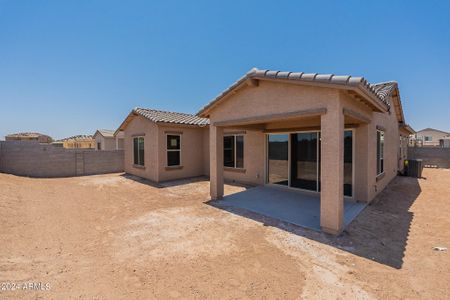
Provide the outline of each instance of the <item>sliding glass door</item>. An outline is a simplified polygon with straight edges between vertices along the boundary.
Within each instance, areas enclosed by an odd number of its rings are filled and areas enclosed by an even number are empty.
[[[288,159],[289,154],[288,152],[289,138],[289,134],[269,134],[268,137],[268,182],[271,183],[283,185],[288,185],[288,176],[289,172]]]
[[[320,160],[319,159],[319,145],[318,147],[319,136],[319,132],[306,132],[304,133],[299,133],[291,134],[291,186],[307,190],[318,191],[319,169]]]
[[[267,181],[270,183],[286,185],[291,187],[320,192],[321,164],[320,150],[321,148],[321,136],[319,131],[305,132],[279,134],[268,134],[268,176]],[[353,188],[353,134],[352,130],[345,130],[344,135],[344,195],[351,197]]]
[[[346,130],[344,133],[344,195],[347,196],[352,197],[353,183],[353,132],[350,130]]]

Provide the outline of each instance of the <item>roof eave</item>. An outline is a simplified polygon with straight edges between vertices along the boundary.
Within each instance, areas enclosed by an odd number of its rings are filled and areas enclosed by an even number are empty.
[[[114,133],[114,136],[116,136],[119,132],[124,130],[126,127],[131,121],[134,117],[138,115],[135,111],[135,109],[133,109],[127,116],[121,124],[116,130]]]
[[[209,117],[209,112],[218,105],[229,95],[246,84],[249,79],[253,79],[280,82],[295,83],[299,85],[303,85],[316,86],[328,88],[333,88],[345,90],[352,90],[364,97],[364,98],[373,109],[378,112],[387,112],[389,109],[388,105],[382,102],[381,100],[367,92],[367,88],[361,83],[351,85],[347,84],[337,84],[326,82],[321,82],[302,80],[295,81],[291,79],[272,78],[259,75],[253,72],[251,72],[242,77],[212,101],[202,108],[197,114],[197,116],[206,118]]]
[[[348,90],[353,90],[357,92],[364,97],[368,104],[377,112],[386,112],[390,111],[388,105],[383,102],[376,97],[368,93],[366,89],[363,86],[359,85],[355,87],[343,87]]]
[[[202,128],[207,127],[210,125],[208,124],[190,124],[171,122],[158,121],[154,123],[160,126],[166,126],[181,127],[198,128]]]
[[[400,128],[404,130],[410,134],[415,134],[416,132],[410,125],[406,124],[402,124],[401,123]]]

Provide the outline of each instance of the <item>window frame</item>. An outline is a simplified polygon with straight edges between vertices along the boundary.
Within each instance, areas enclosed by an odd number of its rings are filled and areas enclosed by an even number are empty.
[[[167,133],[165,134],[166,138],[165,140],[166,148],[166,167],[171,168],[181,167],[182,165],[182,157],[181,153],[182,149],[182,134],[178,133]],[[178,136],[179,138],[179,149],[168,149],[168,137],[170,136]],[[169,152],[179,152],[179,164],[177,165],[169,165],[169,160],[168,156]]]
[[[377,177],[383,175],[385,172],[384,165],[384,161],[385,131],[383,130],[377,129],[376,134],[376,162],[377,166],[376,167],[376,171]]]
[[[145,137],[140,135],[138,136],[133,136],[133,166],[140,167],[145,167]],[[140,155],[139,139],[142,139],[143,143],[143,154],[142,164],[139,162],[141,162]],[[137,162],[136,164],[135,156],[136,152],[135,151],[135,139],[137,139],[137,145],[138,147],[137,152],[138,158],[137,157]]]
[[[232,136],[233,138],[233,142],[231,150],[233,151],[233,166],[225,166],[225,160],[223,163],[223,167],[225,168],[241,170],[245,170],[245,134],[241,133],[228,133],[230,134],[225,134],[224,133],[223,138]],[[242,137],[243,150],[242,151],[242,167],[237,167],[237,137]],[[223,155],[225,158],[225,145],[223,145]],[[223,142],[224,144],[224,139]]]

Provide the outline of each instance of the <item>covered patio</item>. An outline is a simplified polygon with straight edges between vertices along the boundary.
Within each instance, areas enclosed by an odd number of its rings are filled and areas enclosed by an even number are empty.
[[[385,130],[382,124],[385,120],[374,120],[373,112],[386,113],[390,107],[362,77],[340,76],[267,71],[254,69],[234,84],[201,110],[198,115],[210,119],[209,133],[210,195],[212,200],[219,200],[281,219],[298,225],[320,230],[335,235],[340,234],[344,228],[365,205],[349,201],[348,197],[367,204],[377,191],[376,178],[376,130]],[[224,179],[264,186],[238,195],[229,196],[222,200],[224,193]],[[267,190],[267,184],[311,191],[315,194],[302,194],[290,191]],[[223,140],[230,135],[240,136],[239,158],[228,138],[226,148]],[[228,163],[224,166],[224,149]],[[228,161],[235,162],[239,159],[240,165]]]
[[[339,234],[358,214],[365,206],[367,198],[362,191],[367,173],[367,161],[360,152],[353,149],[363,149],[368,128],[367,120],[352,111],[346,109],[337,102],[335,107],[309,109],[286,113],[265,115],[257,117],[231,120],[213,123],[210,127],[210,158],[211,200],[220,200],[222,204],[241,208],[300,226],[333,234]],[[259,157],[257,161],[247,155],[247,161],[263,166],[263,171],[258,175],[264,179],[256,188],[223,198],[224,169],[223,164],[223,138],[227,132],[244,132],[249,136],[256,131],[262,141],[258,147],[248,143],[244,146],[250,154]],[[261,147],[264,153],[263,157],[256,154]],[[350,132],[350,140],[348,145],[345,139]],[[304,153],[309,153],[307,157],[299,157]],[[357,139],[352,138],[359,135]]]
[[[317,231],[321,231],[320,218],[320,194],[307,192],[269,185],[264,186],[260,186],[248,189],[244,191],[225,196],[220,200],[215,201],[216,205],[248,210],[261,215]],[[343,226],[344,228],[351,223],[366,206],[368,204],[353,201],[348,199],[344,199],[344,222]]]

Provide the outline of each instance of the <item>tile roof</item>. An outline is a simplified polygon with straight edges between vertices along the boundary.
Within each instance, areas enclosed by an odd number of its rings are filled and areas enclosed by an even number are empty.
[[[136,108],[132,111],[154,122],[159,123],[183,124],[188,125],[194,125],[205,126],[209,124],[209,118],[202,118],[194,115],[183,113],[172,112],[156,110],[152,109]]]
[[[390,96],[397,86],[397,82],[393,81],[389,81],[391,82],[385,82],[372,84],[370,85],[375,91],[380,98],[387,101],[386,99]]]
[[[395,82],[391,82],[379,84],[371,84],[363,77],[358,77],[347,75],[321,74],[315,73],[293,72],[266,70],[261,70],[254,68],[247,73],[216,97],[199,111],[197,115],[200,115],[232,90],[249,79],[273,79],[288,80],[317,83],[320,84],[328,84],[340,86],[344,86],[363,89],[366,93],[372,96],[384,105],[385,105],[388,110],[390,106],[387,95],[391,92]]]

